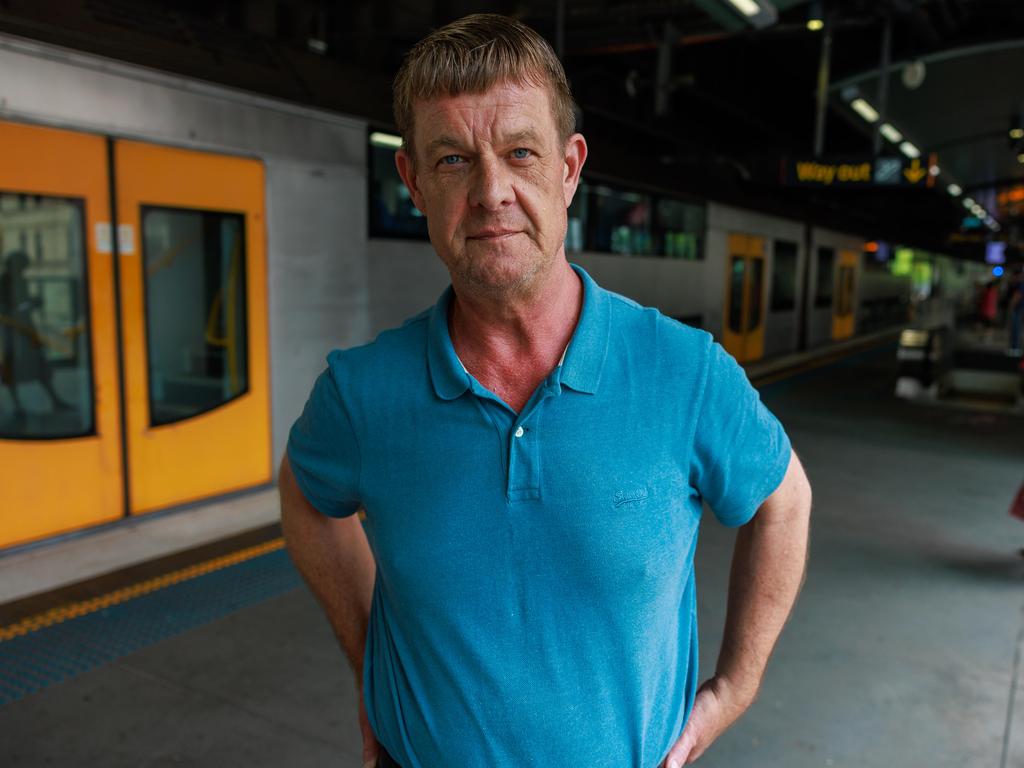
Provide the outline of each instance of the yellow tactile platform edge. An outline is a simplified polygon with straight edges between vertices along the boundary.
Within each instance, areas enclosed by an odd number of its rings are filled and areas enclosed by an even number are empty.
[[[283,538],[278,538],[270,541],[180,569],[91,599],[60,606],[26,618],[0,629],[0,642],[14,638],[67,620],[85,615],[196,577],[284,548]]]

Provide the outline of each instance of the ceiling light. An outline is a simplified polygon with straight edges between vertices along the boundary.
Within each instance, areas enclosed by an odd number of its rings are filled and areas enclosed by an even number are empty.
[[[895,144],[901,142],[903,138],[902,134],[893,126],[888,123],[882,123],[879,128],[880,133],[889,141]]]
[[[1010,138],[1016,140],[1024,138],[1024,128],[1017,127],[1010,129],[1009,134]]]
[[[965,197],[962,201],[963,207],[970,209],[975,205],[975,201],[969,197]]]
[[[761,11],[759,4],[753,0],[729,0],[730,3],[738,10],[746,16],[750,17],[755,16]]]
[[[374,146],[398,149],[402,147],[402,138],[396,135],[380,132],[371,132],[369,142]]]
[[[941,171],[940,167],[936,164],[934,164],[929,167],[929,174],[934,177],[940,176]]]
[[[1019,162],[1024,163],[1024,153],[1022,153],[1017,155],[1017,158]]]
[[[910,158],[915,159],[920,157],[920,150],[914,145],[908,141],[904,141],[899,146],[899,148],[903,154]]]
[[[963,192],[960,186],[954,183],[947,186],[947,191],[950,195],[955,197],[960,195]]]
[[[820,31],[824,26],[823,20],[819,19],[810,19],[807,23],[807,29],[813,32]]]
[[[879,115],[875,110],[867,101],[862,98],[856,98],[851,103],[851,107],[864,119],[870,123],[874,123],[879,119]]]

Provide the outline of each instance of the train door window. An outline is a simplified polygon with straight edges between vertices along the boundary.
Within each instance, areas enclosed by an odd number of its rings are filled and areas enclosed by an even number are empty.
[[[730,285],[728,315],[729,330],[738,334],[743,332],[743,308],[744,282],[746,261],[742,255],[732,255],[730,265]]]
[[[750,276],[749,283],[749,305],[746,332],[755,330],[761,325],[762,302],[764,283],[764,258],[754,258],[749,261]]]
[[[791,311],[795,309],[796,301],[796,290],[798,246],[795,242],[780,240],[775,240],[774,245],[774,252],[772,278],[772,296],[770,308],[773,312]]]
[[[0,192],[0,392],[0,437],[15,439],[51,439],[94,435],[94,407],[83,202],[79,199]]]
[[[840,267],[839,280],[840,288],[838,314],[844,316],[852,314],[853,308],[853,297],[854,267],[844,265]]]
[[[206,412],[234,399],[248,390],[248,361],[244,219],[242,215],[144,206],[142,210],[143,250],[150,409],[152,425],[168,424]]]
[[[817,250],[817,268],[815,302],[817,308],[829,307],[833,304],[835,256],[835,252],[832,248],[820,247]]]

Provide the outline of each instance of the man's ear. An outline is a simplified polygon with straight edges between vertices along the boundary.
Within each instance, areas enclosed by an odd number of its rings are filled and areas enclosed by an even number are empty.
[[[578,186],[582,169],[586,159],[588,150],[586,142],[582,134],[574,133],[568,140],[565,147],[563,187],[566,209],[570,206]]]
[[[418,186],[418,179],[413,159],[403,147],[395,152],[395,161],[397,170],[402,180],[409,191],[412,201],[418,210],[426,216],[426,213],[423,202],[423,197]]]

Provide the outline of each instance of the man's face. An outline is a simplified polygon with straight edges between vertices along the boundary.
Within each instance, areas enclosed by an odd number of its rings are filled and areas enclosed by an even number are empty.
[[[402,149],[396,155],[396,163],[417,207],[427,216],[430,241],[457,283],[479,292],[501,297],[526,292],[562,254],[566,227],[566,210],[575,191],[587,150],[583,137],[576,133],[564,147],[558,136],[547,88],[507,83],[480,94],[459,94],[415,103],[413,159]]]

